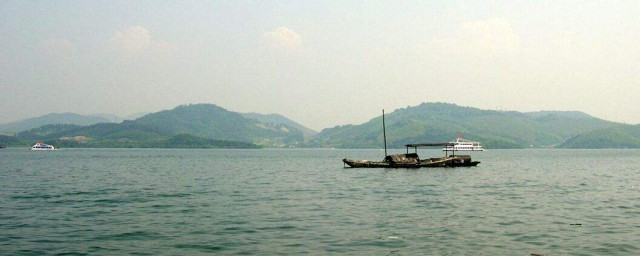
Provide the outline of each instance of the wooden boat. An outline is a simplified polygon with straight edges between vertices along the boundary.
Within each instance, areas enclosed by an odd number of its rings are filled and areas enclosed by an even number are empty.
[[[420,147],[452,147],[456,144],[454,142],[442,143],[433,143],[411,144],[404,145],[407,150],[406,154],[401,154],[387,155],[385,122],[383,109],[382,113],[384,145],[385,149],[385,157],[382,161],[362,160],[354,160],[345,158],[342,160],[345,166],[345,167],[356,168],[411,168],[434,167],[462,167],[477,166],[480,162],[471,160],[471,156],[467,155],[455,155],[455,149],[450,156],[446,150],[445,152],[445,156],[440,158],[436,158],[420,159],[417,153],[417,149]],[[414,148],[414,153],[409,153],[409,148]]]
[[[446,155],[445,157],[437,158],[420,159],[419,155],[416,153],[407,153],[405,154],[400,154],[388,155],[381,161],[361,160],[343,159],[344,167],[357,168],[412,168],[435,167],[465,167],[476,166],[481,162],[477,161],[472,161],[471,156],[467,155]],[[421,145],[436,145],[440,146],[444,143],[428,143],[424,144],[414,144],[404,145],[408,148],[413,147],[417,148]]]

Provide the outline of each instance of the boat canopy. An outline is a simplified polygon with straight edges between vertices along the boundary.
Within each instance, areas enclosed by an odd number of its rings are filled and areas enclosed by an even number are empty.
[[[414,152],[418,153],[417,152],[418,147],[450,147],[454,145],[454,143],[452,142],[440,142],[436,143],[425,143],[411,144],[407,144],[405,145],[407,153],[409,153],[409,148],[414,148]],[[448,155],[448,151],[445,155],[446,156]]]
[[[422,147],[431,147],[438,146],[436,147],[446,146],[450,146],[454,145],[454,143],[448,142],[444,142],[440,143],[429,143],[411,144],[407,144],[404,146],[408,148],[411,147],[415,147],[413,148]]]

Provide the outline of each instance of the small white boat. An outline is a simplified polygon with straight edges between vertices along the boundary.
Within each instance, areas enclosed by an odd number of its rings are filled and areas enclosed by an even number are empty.
[[[30,148],[32,149],[30,150],[58,150],[54,146],[42,143],[43,142],[38,142]]]
[[[461,138],[463,137],[458,137],[456,141],[451,142],[446,146],[441,149],[444,151],[484,151],[484,150],[482,146],[479,142],[472,141],[468,141]]]

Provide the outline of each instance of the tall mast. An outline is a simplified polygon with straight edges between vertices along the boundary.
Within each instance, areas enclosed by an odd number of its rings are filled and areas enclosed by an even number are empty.
[[[387,155],[387,151],[386,134],[385,121],[384,112],[384,108],[382,111],[383,127],[383,132],[384,144],[385,154],[385,158]]]

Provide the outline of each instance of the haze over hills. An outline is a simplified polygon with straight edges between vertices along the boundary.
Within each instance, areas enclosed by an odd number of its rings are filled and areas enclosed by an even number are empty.
[[[254,147],[258,145],[272,147],[286,147],[301,144],[304,140],[302,132],[285,124],[269,123],[264,123],[254,119],[245,118],[242,114],[230,111],[212,104],[194,104],[179,106],[170,110],[166,110],[146,115],[137,119],[118,123],[101,123],[85,126],[66,124],[47,125],[19,133],[17,138],[27,141],[41,140],[69,147],[171,147],[180,141],[185,148],[189,145],[196,147]]]
[[[138,118],[147,114],[148,113],[138,113],[123,117],[111,114],[101,114],[83,115],[75,113],[53,113],[8,123],[0,124],[0,133],[16,133],[51,124],[70,124],[84,126],[100,123],[119,123],[126,120],[133,120]]]
[[[254,119],[263,123],[278,124],[286,125],[297,129],[302,131],[305,139],[309,139],[316,135],[318,132],[304,126],[285,117],[281,115],[277,114],[270,114],[248,113],[241,114],[247,118]]]
[[[560,147],[563,148],[590,148],[594,149],[615,148],[640,148],[640,124],[638,125],[618,125],[610,128],[600,129],[575,136],[564,142]]]
[[[46,1],[40,5],[29,1],[2,1],[1,32],[2,86],[0,124],[45,113],[62,112],[123,114],[144,111],[154,112],[193,102],[211,102],[240,113],[253,112],[282,114],[318,131],[337,125],[361,124],[380,114],[380,110],[418,105],[428,99],[487,109],[516,110],[520,112],[543,110],[579,110],[605,119],[635,124],[640,123],[640,108],[638,78],[640,71],[640,23],[637,18],[640,8],[640,1],[596,1],[579,5],[572,1],[550,1],[544,4],[528,1],[387,1],[363,4],[353,1],[275,1],[265,4],[260,1],[193,1],[177,9],[175,1]]]
[[[444,103],[424,103],[418,106],[399,109],[387,114],[386,119],[387,140],[388,146],[399,148],[406,144],[425,142],[448,142],[459,136],[472,140],[480,141],[488,148],[555,147],[573,136],[598,129],[615,126],[615,123],[592,117],[586,114],[577,112],[560,112],[556,111],[524,113],[511,111],[506,112],[502,111],[484,110]],[[360,148],[381,147],[383,139],[381,117],[377,117],[368,122],[360,125],[353,125],[339,126],[321,131],[309,145],[345,148]]]
[[[190,134],[204,138],[250,142],[262,145],[277,146],[292,145],[304,142],[302,131],[284,124],[274,123],[264,123],[254,119],[250,119],[245,117],[240,113],[229,111],[221,107],[211,104],[193,104],[180,106],[172,109],[146,115],[130,122],[138,125],[149,127],[157,131],[168,134]]]
[[[99,123],[111,123],[118,119],[116,115],[82,115],[74,113],[53,113],[41,116],[4,124],[0,124],[0,132],[10,132],[15,133],[51,124],[67,124],[82,125],[84,126]]]
[[[119,123],[100,123],[86,126],[69,124],[46,125],[19,133],[18,136],[0,136],[0,144],[25,145],[37,140],[51,141],[60,146],[73,147],[286,147],[375,148],[382,148],[382,118],[378,116],[363,124],[338,126],[325,129],[318,133],[280,115],[275,114],[265,115],[252,113],[244,114],[227,110],[212,104],[193,104],[179,106],[173,109],[152,113],[136,119]],[[640,148],[640,125],[630,126],[603,120],[578,111],[554,111],[524,112],[484,110],[445,103],[424,103],[417,106],[399,109],[386,114],[387,143],[389,147],[401,148],[404,144],[426,142],[448,142],[459,136],[470,140],[481,141],[486,148],[552,148],[556,147],[573,148]]]

